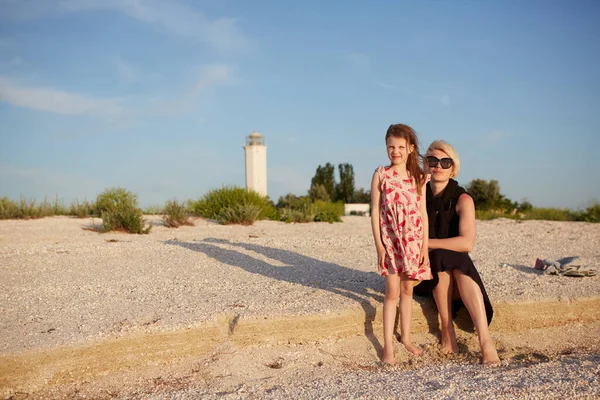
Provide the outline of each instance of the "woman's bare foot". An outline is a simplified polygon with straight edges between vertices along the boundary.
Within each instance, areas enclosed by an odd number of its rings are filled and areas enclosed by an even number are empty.
[[[402,340],[401,338],[401,342],[404,346],[406,350],[415,355],[420,356],[423,354],[423,350],[422,349],[418,347],[413,345],[409,340]]]
[[[500,360],[497,353],[495,346],[491,340],[481,345],[482,357],[482,364],[487,366],[491,366],[500,364]]]

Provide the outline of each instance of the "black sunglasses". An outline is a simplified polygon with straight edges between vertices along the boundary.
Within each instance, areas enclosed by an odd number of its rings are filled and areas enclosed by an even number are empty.
[[[427,163],[430,168],[432,168],[436,167],[439,163],[442,169],[447,169],[451,168],[454,162],[451,158],[446,158],[438,159],[437,157],[433,156],[427,156],[426,159]]]

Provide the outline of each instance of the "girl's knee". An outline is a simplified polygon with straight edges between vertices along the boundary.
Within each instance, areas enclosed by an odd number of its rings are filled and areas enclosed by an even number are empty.
[[[413,294],[414,284],[412,280],[406,280],[408,281],[403,281],[401,284],[400,291],[402,296],[411,296],[411,298]]]

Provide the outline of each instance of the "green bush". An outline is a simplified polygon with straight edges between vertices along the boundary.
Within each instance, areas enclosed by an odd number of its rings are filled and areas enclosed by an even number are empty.
[[[17,213],[16,218],[38,218],[38,210],[35,204],[35,200],[26,200],[22,195],[18,205],[18,209]]]
[[[79,218],[86,218],[93,214],[94,210],[94,205],[86,199],[80,203],[77,197],[71,204],[69,210],[69,215],[78,217]]]
[[[224,214],[240,212],[244,209],[242,206],[254,205],[259,211],[257,219],[277,219],[278,214],[270,200],[253,191],[249,191],[243,188],[232,186],[234,187],[225,187],[209,191],[205,196],[194,202],[190,202],[190,208],[193,214],[210,219],[220,220]],[[253,208],[247,208],[248,211]]]
[[[13,201],[3,196],[0,200],[0,219],[8,219],[17,218],[18,213],[19,209],[18,205]]]
[[[299,223],[314,222],[316,214],[314,204],[306,204],[301,207],[297,208],[293,208],[289,207],[280,209],[280,220],[289,223]]]
[[[216,219],[223,224],[231,224],[252,225],[258,218],[260,214],[261,210],[258,205],[252,204],[236,204],[231,206],[224,208]]]
[[[134,193],[128,191],[122,188],[111,188],[98,195],[96,202],[96,211],[103,220],[103,227],[104,231],[121,230],[131,233],[142,234],[146,234],[150,232],[152,226],[145,228],[142,210],[138,208],[137,197]]]
[[[176,228],[183,225],[193,225],[189,218],[189,212],[185,204],[180,203],[176,200],[166,201],[166,204],[163,209],[163,219],[167,226]]]
[[[600,222],[600,203],[595,201],[591,205],[586,208],[585,215],[586,213],[585,220],[587,222],[596,222],[596,223]]]
[[[318,200],[314,202],[315,210],[315,216],[314,221],[319,222],[327,222],[331,223],[336,222],[342,222],[341,216],[343,216],[345,212],[345,207],[343,202],[338,202],[334,203]]]

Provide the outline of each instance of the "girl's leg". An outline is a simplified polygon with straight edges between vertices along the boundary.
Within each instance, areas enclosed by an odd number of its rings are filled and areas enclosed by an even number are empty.
[[[452,309],[453,287],[452,275],[448,271],[443,271],[438,273],[439,282],[433,290],[433,294],[437,307],[441,323],[441,346],[443,351],[447,353],[458,353],[458,348],[452,318]]]
[[[494,344],[489,333],[485,308],[483,297],[481,290],[477,284],[473,279],[459,271],[454,271],[453,275],[457,283],[461,296],[462,300],[466,307],[473,321],[478,334],[479,341],[482,354],[482,364],[494,364],[500,361]]]
[[[410,331],[411,333],[413,297],[414,280],[409,279],[403,272],[400,279],[400,315],[401,337],[401,342],[408,351],[416,355],[422,355],[423,351],[418,347],[411,344]]]
[[[398,274],[388,274],[385,278],[385,294],[383,306],[383,324],[384,346],[382,362],[391,364],[395,363],[394,348],[394,330],[398,301],[400,293],[400,278]]]

